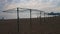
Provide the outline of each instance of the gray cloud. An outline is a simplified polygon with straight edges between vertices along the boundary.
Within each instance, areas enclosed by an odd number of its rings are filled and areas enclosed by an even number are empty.
[[[56,7],[58,7],[60,4],[60,0],[1,0],[0,3],[0,10],[1,8],[5,9],[6,7],[10,8],[8,7],[11,6],[16,5],[13,7],[17,6],[24,7],[25,6],[26,7],[30,7],[31,4],[34,9],[35,6],[37,8],[41,6],[42,8],[45,4],[47,7],[53,7],[51,8]],[[19,6],[22,5],[24,6]],[[36,6],[36,5],[37,5],[38,6]]]
[[[36,8],[36,9],[40,9],[45,11],[60,11],[60,10],[55,10],[58,9],[58,7],[60,7],[60,0],[0,0],[0,10],[12,9],[12,8],[16,8],[16,7],[23,7],[23,8]],[[10,18],[10,16],[16,17],[15,15],[12,15],[12,14],[15,14],[13,13],[11,14],[11,15],[9,14],[8,15],[4,13],[4,14],[2,12],[0,12],[0,16],[6,16],[7,18]],[[10,16],[9,16],[10,15]]]

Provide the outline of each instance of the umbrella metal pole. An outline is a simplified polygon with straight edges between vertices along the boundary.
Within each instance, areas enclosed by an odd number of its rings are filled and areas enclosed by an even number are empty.
[[[45,22],[45,11],[44,13],[44,24]]]
[[[31,31],[32,33],[32,29],[31,18],[31,14],[32,10],[30,8],[30,34],[32,34]]]
[[[40,25],[41,23],[41,10],[40,12]]]
[[[18,34],[19,34],[19,8],[17,8],[17,28]]]

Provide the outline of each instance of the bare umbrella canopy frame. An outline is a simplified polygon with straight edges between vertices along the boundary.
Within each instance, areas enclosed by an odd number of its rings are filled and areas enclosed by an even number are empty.
[[[18,30],[20,29],[19,26],[19,9],[18,7],[17,9],[17,30],[18,34],[19,34],[20,31]],[[31,23],[31,9],[27,9],[26,10],[30,10],[30,25]],[[25,9],[26,8],[19,8],[21,9]],[[7,11],[1,11],[4,12],[9,12]],[[26,11],[24,10],[22,10],[24,11]]]
[[[19,32],[20,27],[19,29],[20,25],[19,27],[19,12],[20,10],[18,9],[26,9],[21,11],[22,12],[23,11],[24,13],[25,10],[29,10],[30,12],[30,31],[31,29],[30,34],[31,34],[32,30],[31,18],[31,12],[34,11],[39,11],[40,13],[40,18],[41,16],[41,12],[44,12],[36,9],[32,9],[24,8],[17,8],[16,12],[17,10],[17,30],[18,34],[19,34],[20,30]],[[9,12],[7,11],[2,11],[5,12]]]

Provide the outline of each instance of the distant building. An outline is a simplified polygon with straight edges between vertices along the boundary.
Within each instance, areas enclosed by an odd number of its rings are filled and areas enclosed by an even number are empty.
[[[4,21],[4,17],[3,16],[1,20]]]
[[[47,14],[50,15],[56,15],[60,16],[60,13],[56,13],[52,12]]]

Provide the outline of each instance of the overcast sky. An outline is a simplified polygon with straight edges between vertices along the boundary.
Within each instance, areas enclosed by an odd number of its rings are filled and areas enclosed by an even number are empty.
[[[30,8],[34,8],[42,10],[46,10],[47,12],[47,10],[52,11],[60,11],[60,0],[0,0],[0,10],[5,10],[17,7]]]
[[[0,11],[5,10],[6,10],[18,7],[25,8],[30,8],[42,10],[49,12],[52,11],[56,12],[60,12],[60,0],[0,0]],[[1,12],[0,14],[1,16]]]

